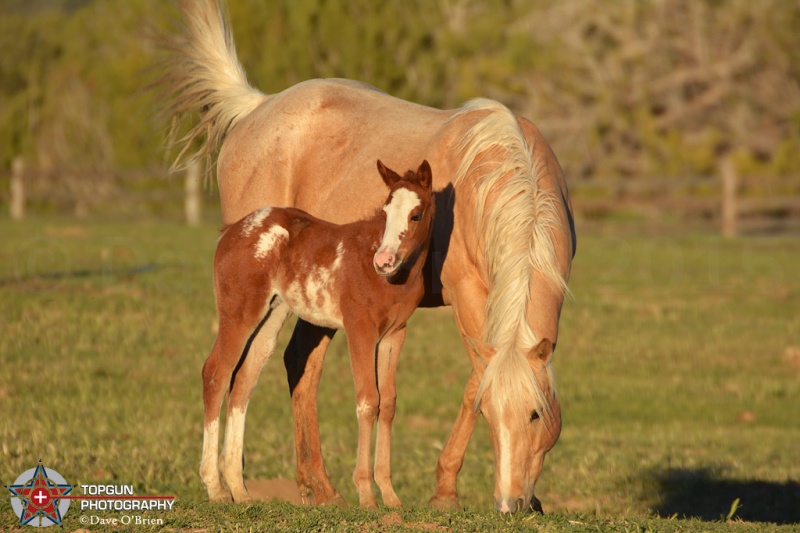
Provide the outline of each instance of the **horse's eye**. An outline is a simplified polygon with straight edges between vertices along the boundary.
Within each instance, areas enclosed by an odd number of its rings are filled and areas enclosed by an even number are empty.
[[[534,410],[531,414],[530,418],[530,422],[532,422],[539,419],[540,417],[539,413],[538,412]]]
[[[421,220],[421,215],[419,214],[415,214],[411,216],[411,221],[417,222]]]

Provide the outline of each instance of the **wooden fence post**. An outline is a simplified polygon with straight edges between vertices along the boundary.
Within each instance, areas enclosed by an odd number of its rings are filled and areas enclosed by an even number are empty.
[[[722,180],[722,194],[721,225],[722,235],[727,238],[735,237],[738,233],[738,208],[737,204],[738,178],[737,172],[734,163],[729,155],[724,155],[719,162],[719,167]]]
[[[21,220],[24,218],[25,206],[24,171],[24,161],[22,157],[18,156],[13,159],[11,171],[10,192],[10,215],[12,220]]]
[[[199,226],[201,219],[201,188],[200,184],[201,176],[201,163],[196,160],[190,163],[186,171],[185,182],[185,213],[188,226]]]

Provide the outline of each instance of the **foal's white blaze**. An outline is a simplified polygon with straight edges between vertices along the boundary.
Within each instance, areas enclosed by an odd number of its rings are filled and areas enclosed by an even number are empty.
[[[265,207],[255,211],[245,219],[242,230],[242,234],[246,237],[249,237],[253,230],[261,225],[271,212],[271,207]]]
[[[266,231],[261,234],[257,243],[255,255],[256,258],[261,259],[265,258],[278,241],[288,239],[289,235],[288,231],[278,224],[274,224]]]
[[[421,201],[417,194],[407,189],[398,189],[393,193],[389,204],[385,205],[383,209],[386,213],[387,217],[386,226],[382,241],[377,252],[380,253],[390,251],[395,255],[401,243],[401,236],[408,230],[408,217],[411,211],[416,207],[420,205]]]

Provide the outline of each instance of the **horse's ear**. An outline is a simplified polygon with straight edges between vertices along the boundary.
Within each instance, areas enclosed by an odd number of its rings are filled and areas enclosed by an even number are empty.
[[[417,175],[420,181],[420,185],[427,189],[431,188],[432,184],[432,173],[431,168],[427,160],[423,160],[423,161],[417,171]]]
[[[387,186],[391,188],[394,184],[401,180],[401,177],[396,173],[387,167],[379,160],[377,160],[377,167],[379,172],[382,177],[384,182]]]
[[[531,362],[533,362],[537,360],[544,364],[548,363],[553,353],[554,345],[549,339],[545,338],[529,351],[528,357]]]

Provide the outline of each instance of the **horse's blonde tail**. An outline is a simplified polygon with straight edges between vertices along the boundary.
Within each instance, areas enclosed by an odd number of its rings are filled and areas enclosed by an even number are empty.
[[[221,0],[181,0],[185,28],[183,34],[163,38],[162,44],[169,54],[163,65],[164,73],[158,83],[167,102],[165,106],[166,114],[175,118],[188,112],[200,111],[201,119],[177,144],[182,146],[172,166],[173,170],[180,168],[190,160],[211,155],[218,149],[226,133],[241,119],[253,111],[267,97],[248,83],[244,70],[238,60],[235,45],[224,7],[220,5]],[[203,142],[192,156],[186,157],[199,137]]]

